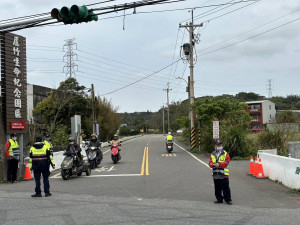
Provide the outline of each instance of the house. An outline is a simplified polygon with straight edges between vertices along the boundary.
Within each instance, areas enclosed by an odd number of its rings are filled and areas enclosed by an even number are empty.
[[[271,123],[275,121],[276,110],[275,107],[275,103],[272,102],[268,100],[262,100],[260,101],[250,101],[245,103],[249,106],[247,110],[246,110],[253,118],[251,122],[251,128],[253,132],[258,132],[262,129],[266,127],[266,124]]]

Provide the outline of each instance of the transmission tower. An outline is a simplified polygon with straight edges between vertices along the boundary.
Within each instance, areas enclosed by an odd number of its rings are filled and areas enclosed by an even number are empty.
[[[272,91],[274,90],[273,86],[274,88],[274,83],[272,79],[268,79],[270,80],[267,80],[267,84],[268,98],[272,98]]]
[[[66,52],[63,59],[64,59],[65,65],[63,69],[63,72],[65,72],[67,78],[73,77],[77,77],[76,76],[75,72],[78,71],[78,65],[74,62],[78,60],[78,56],[75,52],[74,54],[74,50],[77,50],[77,44],[74,42],[75,38],[73,39],[67,39],[66,42],[63,47],[63,51]]]

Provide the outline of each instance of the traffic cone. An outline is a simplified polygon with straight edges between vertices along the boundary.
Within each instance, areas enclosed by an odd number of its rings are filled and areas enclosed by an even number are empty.
[[[248,175],[253,175],[254,169],[254,163],[253,158],[251,155],[250,162],[250,163]]]
[[[24,180],[31,180],[32,178],[30,170],[28,163],[27,161],[25,167]]]
[[[256,156],[254,165],[253,176],[255,176],[255,178],[258,174],[258,166],[259,162],[257,157]]]
[[[263,160],[259,159],[258,169],[258,173],[256,177],[257,178],[261,179],[262,178],[266,178],[264,176],[264,172],[263,168],[262,161]]]

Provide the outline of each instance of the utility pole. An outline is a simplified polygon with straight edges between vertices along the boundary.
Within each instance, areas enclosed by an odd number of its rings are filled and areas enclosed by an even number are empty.
[[[194,58],[193,54],[195,41],[194,38],[194,29],[197,27],[202,27],[203,25],[202,23],[197,25],[194,24],[193,14],[193,10],[191,10],[192,18],[192,22],[188,23],[190,24],[182,25],[180,23],[179,27],[182,28],[186,28],[189,32],[189,44],[190,50],[188,55],[189,55],[190,72],[189,93],[190,103],[191,105],[194,104],[194,98],[195,100],[194,93],[194,71],[193,73],[194,65]],[[194,111],[191,107],[190,112],[190,116],[191,136],[191,148],[194,149],[195,149],[196,145],[196,139],[195,126],[194,115]]]
[[[162,89],[167,92],[167,112],[168,126],[168,133],[170,131],[170,127],[169,112],[169,91],[173,89],[170,89],[169,87],[169,82],[168,85],[167,83],[168,87],[167,89]]]
[[[91,88],[92,102],[92,115],[93,123],[92,128],[93,126],[92,130],[93,128],[93,133],[95,133],[96,129],[96,124],[95,109],[95,97],[94,86],[95,85],[91,84]]]
[[[74,42],[75,38],[71,39],[66,40],[66,42],[63,47],[63,50],[66,52],[63,59],[64,59],[65,64],[66,63],[63,69],[63,70],[66,74],[66,77],[70,78],[76,76],[75,73],[76,72],[75,67],[76,67],[78,71],[78,65],[74,62],[79,59],[77,59],[77,54],[73,51],[74,49],[77,50],[77,44]],[[66,67],[66,71],[65,69]]]
[[[163,106],[163,136],[165,133],[164,120],[164,110],[165,112],[164,103]]]

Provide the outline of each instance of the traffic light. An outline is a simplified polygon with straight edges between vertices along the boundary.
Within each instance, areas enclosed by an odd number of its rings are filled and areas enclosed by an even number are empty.
[[[69,24],[85,22],[96,21],[98,20],[98,16],[93,13],[93,11],[89,11],[87,7],[84,5],[82,6],[74,5],[70,8],[66,7],[65,6],[60,9],[54,8],[51,10],[51,16],[53,19],[57,19],[60,22],[64,22],[64,24]]]

